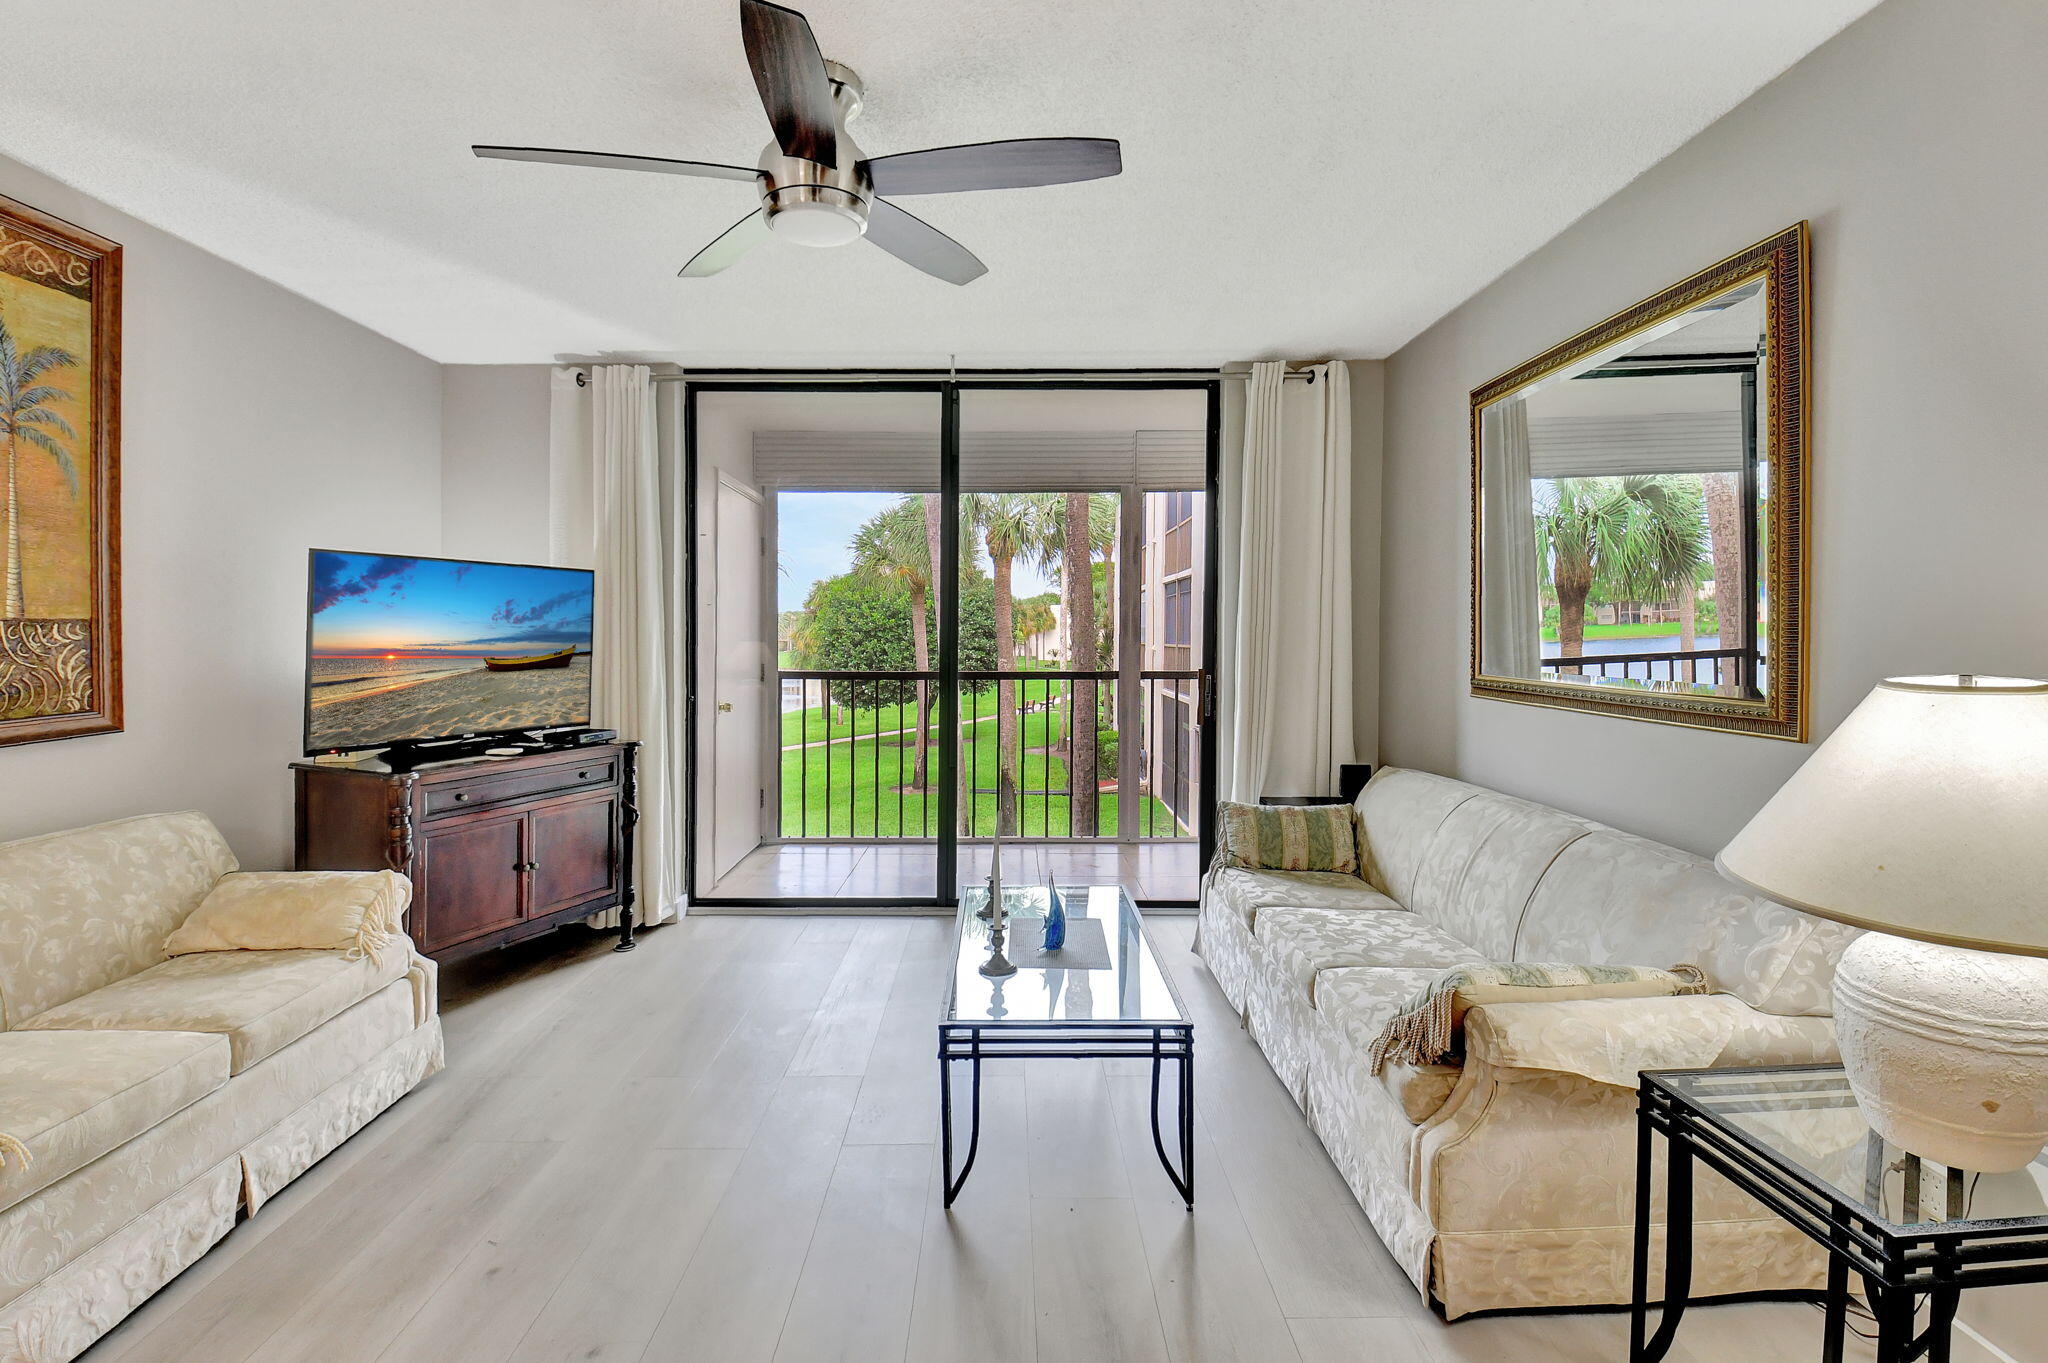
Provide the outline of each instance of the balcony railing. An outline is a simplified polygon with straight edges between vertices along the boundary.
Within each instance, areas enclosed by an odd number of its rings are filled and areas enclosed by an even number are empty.
[[[1004,836],[1026,840],[1164,840],[1194,837],[1202,795],[1199,779],[1200,674],[1192,671],[1147,671],[1124,683],[1116,671],[1015,670],[960,673],[958,831],[968,838],[994,835],[1001,813]],[[778,774],[779,834],[784,841],[932,840],[939,833],[942,713],[939,673],[931,671],[784,671],[779,673],[781,701]],[[1013,735],[1015,756],[1006,800],[1000,754],[1004,734]],[[1092,755],[1095,774],[1093,794],[1077,782]],[[1074,723],[1094,701],[1094,733]],[[924,733],[922,782],[918,779],[920,728]]]
[[[1588,654],[1581,656],[1546,656],[1539,659],[1545,678],[1589,677],[1611,682],[1632,682],[1655,688],[1701,685],[1747,695],[1762,684],[1763,660],[1740,648],[1710,650]]]

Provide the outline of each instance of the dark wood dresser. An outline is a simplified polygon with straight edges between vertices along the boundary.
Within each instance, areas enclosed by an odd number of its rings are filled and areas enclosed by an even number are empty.
[[[634,743],[611,743],[580,748],[545,750],[517,757],[450,762],[397,773],[375,760],[350,766],[295,762],[295,857],[297,869],[391,869],[409,876],[416,892],[405,925],[421,952],[442,962],[530,937],[606,909],[620,909],[619,950],[633,946],[632,842],[637,817]]]

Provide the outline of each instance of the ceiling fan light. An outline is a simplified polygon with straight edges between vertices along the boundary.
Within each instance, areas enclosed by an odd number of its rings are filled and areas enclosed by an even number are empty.
[[[832,202],[809,201],[792,203],[778,207],[771,213],[767,224],[779,237],[802,245],[821,248],[843,246],[861,238],[866,228],[864,217],[848,207]]]

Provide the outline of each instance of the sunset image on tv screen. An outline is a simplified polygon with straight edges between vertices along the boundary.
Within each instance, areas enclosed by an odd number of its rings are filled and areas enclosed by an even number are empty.
[[[588,723],[593,574],[583,570],[316,550],[311,560],[307,750],[370,748],[402,741]]]

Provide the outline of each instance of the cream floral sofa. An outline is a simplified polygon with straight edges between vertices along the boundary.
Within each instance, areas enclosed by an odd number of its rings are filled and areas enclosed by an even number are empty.
[[[237,861],[206,816],[190,812],[147,816],[0,845],[0,1134],[0,1272],[0,1363],[66,1363],[280,1189],[443,1064],[433,967],[404,940],[361,960],[337,951],[223,951],[164,959],[164,941]]]
[[[1854,933],[1740,891],[1698,857],[1549,808],[1425,772],[1382,768],[1357,800],[1366,876],[1217,869],[1203,883],[1197,949],[1405,1271],[1450,1319],[1476,1311],[1626,1303],[1630,1293],[1635,1139],[1633,1082],[1639,1068],[1787,1063],[1835,1058],[1829,994],[1834,962]],[[1364,1056],[1383,1024],[1448,965],[1508,960],[1703,967],[1715,995],[1492,1005],[1468,1013],[1462,1066],[1396,1067],[1375,1078]],[[1825,1265],[1802,1237],[1714,1175],[1698,1179],[1696,1296],[1821,1287]]]

